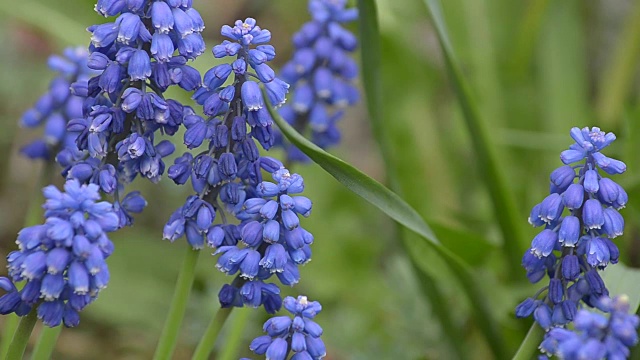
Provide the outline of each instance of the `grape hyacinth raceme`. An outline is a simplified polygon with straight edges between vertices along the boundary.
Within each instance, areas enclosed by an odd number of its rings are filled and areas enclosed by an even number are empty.
[[[79,82],[85,82],[96,73],[87,67],[88,50],[79,48],[68,48],[64,50],[64,56],[51,56],[48,61],[49,68],[58,73],[49,86],[49,91],[39,98],[33,108],[25,112],[20,122],[21,126],[29,128],[44,126],[43,138],[35,140],[21,148],[21,152],[28,157],[34,159],[50,159],[60,149],[72,145],[76,138],[67,133],[66,128],[69,120],[82,117],[83,111],[83,98],[72,94],[70,88],[71,83]]]
[[[98,184],[103,192],[114,196],[114,206],[120,218],[120,226],[131,225],[132,214],[142,211],[146,203],[138,192],[122,194],[125,185],[139,175],[157,183],[165,169],[163,158],[174,152],[174,145],[168,140],[156,142],[155,138],[157,133],[172,135],[180,128],[185,112],[189,114],[190,109],[175,100],[165,98],[163,94],[170,86],[176,85],[187,91],[195,90],[201,83],[200,73],[186,63],[203,53],[205,46],[201,33],[204,28],[204,23],[198,12],[191,7],[191,1],[133,1],[103,0],[96,3],[96,11],[105,16],[118,16],[114,22],[91,26],[88,30],[92,33],[88,66],[102,73],[85,83],[77,83],[71,86],[76,93],[87,97],[84,104],[85,116],[71,121],[67,129],[77,135],[76,145],[85,155],[80,159],[69,156],[59,157],[67,177]]]
[[[358,74],[358,67],[350,55],[357,47],[357,41],[354,35],[341,25],[356,20],[358,16],[357,8],[346,8],[347,0],[310,0],[309,11],[313,19],[305,24],[293,37],[294,53],[291,60],[282,68],[281,77],[292,85],[293,100],[279,110],[280,115],[299,132],[309,137],[311,141],[324,149],[339,143],[341,136],[337,124],[344,114],[344,108],[355,105],[359,98],[359,93],[353,83]],[[279,133],[278,145],[286,147],[289,161],[307,161],[308,159],[300,150],[285,141]]]
[[[326,349],[321,337],[323,330],[313,319],[323,309],[318,301],[309,301],[306,296],[298,296],[298,298],[286,297],[283,302],[285,309],[294,315],[293,319],[288,316],[273,317],[265,322],[262,330],[268,334],[254,339],[250,345],[250,350],[259,355],[265,355],[268,360],[285,360],[290,352],[294,353],[290,359],[295,360],[314,360],[321,359],[326,356]]]
[[[551,329],[540,346],[541,350],[550,356],[555,355],[565,360],[600,359],[627,359],[630,354],[629,348],[637,344],[638,340],[637,330],[640,320],[636,314],[629,314],[629,299],[625,296],[619,296],[612,299],[604,297],[595,305],[609,316],[585,310],[579,310],[576,314],[574,320],[574,332],[563,328],[555,328]]]
[[[536,283],[548,275],[549,283],[534,296],[523,301],[516,309],[516,317],[527,317],[532,314],[539,325],[548,332],[547,337],[565,332],[551,330],[557,328],[566,328],[572,321],[577,327],[577,321],[588,315],[581,315],[585,306],[609,309],[598,304],[611,302],[607,288],[599,274],[609,263],[617,264],[620,252],[612,239],[623,234],[624,220],[618,211],[628,202],[627,194],[621,186],[604,176],[620,174],[626,170],[626,164],[606,156],[600,152],[615,140],[615,134],[602,132],[598,127],[578,129],[574,127],[570,133],[575,143],[567,150],[562,152],[560,158],[565,165],[553,171],[550,177],[550,195],[532,209],[529,221],[534,227],[544,226],[543,230],[533,239],[531,247],[523,258],[523,265],[531,282]],[[622,306],[612,307],[619,310]]]
[[[20,249],[7,255],[10,279],[0,277],[0,287],[9,292],[0,298],[0,314],[16,313],[21,316],[26,315],[32,307],[36,307],[38,316],[46,326],[54,327],[62,323],[71,328],[79,323],[79,312],[96,298],[101,290],[105,288],[109,280],[109,273],[105,260],[113,251],[113,244],[105,233],[117,230],[120,223],[111,203],[100,200],[99,188],[96,184],[82,185],[73,179],[66,182],[63,193],[53,186],[44,187],[43,192],[46,199],[44,206],[46,220],[44,224],[26,228],[20,231],[16,242]],[[27,282],[22,290],[18,291],[12,282]]]
[[[212,51],[216,58],[234,57],[234,61],[215,66],[204,75],[203,86],[196,91],[193,97],[203,108],[206,119],[191,112],[184,118],[186,128],[184,143],[192,150],[207,142],[207,150],[195,155],[184,153],[169,169],[169,177],[180,185],[190,180],[196,195],[190,196],[182,207],[172,214],[164,230],[164,237],[172,241],[184,235],[193,249],[201,249],[206,245],[216,249],[215,254],[219,256],[216,268],[230,275],[239,274],[239,278],[223,286],[219,294],[222,307],[243,306],[258,307],[264,305],[266,312],[273,313],[281,308],[280,290],[276,284],[264,282],[275,274],[284,285],[293,285],[299,281],[298,266],[310,261],[313,236],[299,225],[299,215],[308,216],[311,210],[311,200],[296,195],[304,190],[303,178],[286,170],[280,161],[260,155],[256,143],[267,151],[273,144],[272,120],[263,101],[260,84],[266,89],[267,99],[275,106],[283,104],[289,85],[277,78],[267,63],[275,57],[275,49],[268,43],[271,37],[270,31],[259,28],[254,19],[248,18],[243,21],[237,20],[234,27],[223,25],[221,34],[229,39],[214,47]],[[262,170],[269,172],[275,182],[263,181]],[[236,217],[240,224],[228,223],[227,213]]]
[[[103,230],[109,232],[132,223],[132,214],[141,212],[147,204],[138,191],[124,194],[124,186],[139,175],[155,182],[159,181],[165,167],[162,158],[174,152],[174,145],[168,141],[155,142],[156,132],[172,135],[177,131],[188,108],[174,100],[164,98],[163,93],[169,86],[176,85],[188,91],[194,90],[202,84],[199,72],[186,64],[204,51],[205,45],[200,33],[205,28],[202,19],[189,0],[143,1],[99,0],[95,10],[103,16],[117,16],[116,21],[88,27],[92,34],[88,59],[82,59],[82,52],[66,52],[74,64],[53,57],[52,65],[68,76],[61,81],[53,81],[57,85],[55,94],[45,95],[32,111],[26,114],[22,121],[34,125],[67,98],[67,117],[56,123],[56,140],[64,136],[71,140],[64,143],[55,159],[63,168],[62,175],[67,178],[66,189],[90,189],[68,191],[64,198],[67,207],[89,206],[89,200],[99,198],[99,192],[113,196],[114,205],[104,202],[99,203],[103,212],[109,206],[116,220],[114,227],[110,222]],[[24,278],[33,280],[19,293],[26,305],[33,306],[41,295],[47,300],[38,310],[46,325],[55,326],[60,323],[58,313],[63,303],[71,318],[63,320],[66,326],[78,324],[71,310],[80,310],[94,298],[98,290],[106,286],[107,269],[91,267],[90,289],[85,291],[84,287],[71,294],[66,290],[62,292],[60,279],[65,268],[42,278],[43,292],[35,291],[41,274],[29,272],[21,276],[19,260],[9,259],[11,275],[16,282]],[[61,244],[67,247],[87,246],[79,236],[102,241],[93,222],[89,222],[94,239],[77,227],[83,225],[82,219],[75,217],[65,220],[74,226],[70,230],[66,225],[55,231],[76,232]],[[51,241],[43,239],[43,245],[31,242],[41,250],[24,262],[38,271],[48,266],[42,254],[51,249]],[[25,315],[23,303],[2,310]],[[88,68],[97,72],[96,76],[89,78],[79,68],[85,61]],[[72,274],[79,274],[76,260],[69,265]],[[15,287],[3,284],[9,295],[17,293]],[[74,294],[84,294],[92,297],[79,301]],[[103,256],[107,257],[113,249],[105,248]],[[32,146],[27,148],[32,155],[36,149]],[[54,311],[53,316],[41,308]],[[65,223],[55,220],[47,220],[59,224]],[[89,256],[82,252],[75,256]],[[88,217],[100,215],[92,213]],[[87,250],[81,247],[77,251]]]
[[[157,134],[173,135],[185,124],[184,144],[191,150],[207,143],[207,150],[193,155],[188,151],[169,168],[169,177],[180,185],[190,180],[195,192],[170,218],[164,229],[164,237],[172,241],[184,235],[195,250],[210,245],[219,256],[216,267],[229,275],[237,275],[233,282],[222,287],[218,296],[222,307],[263,306],[269,314],[278,311],[283,304],[278,285],[265,282],[275,275],[282,284],[292,286],[300,280],[298,266],[310,261],[313,236],[301,226],[299,216],[310,216],[312,202],[302,195],[304,183],[300,175],[290,173],[279,160],[259,155],[258,144],[266,151],[274,145],[276,135],[265,101],[276,107],[284,104],[289,85],[278,78],[268,64],[275,56],[270,31],[259,28],[252,17],[221,28],[228,40],[213,48],[215,58],[234,56],[232,63],[218,65],[202,76],[186,63],[202,54],[205,48],[201,34],[205,24],[190,0],[99,0],[95,8],[100,15],[117,17],[115,21],[89,27],[92,36],[89,51],[69,50],[65,53],[68,59],[52,58],[51,66],[62,73],[52,84],[51,89],[23,118],[24,125],[32,127],[45,122],[45,139],[25,147],[24,153],[35,158],[52,158],[53,152],[66,180],[64,193],[51,186],[45,188],[45,224],[24,228],[18,235],[19,250],[8,255],[9,278],[0,278],[0,286],[6,293],[0,299],[0,313],[24,316],[34,310],[47,326],[78,326],[80,311],[95,299],[109,281],[109,271],[105,261],[115,248],[105,233],[133,224],[132,214],[141,212],[147,204],[138,191],[125,193],[125,186],[139,175],[157,183],[166,169],[162,159],[175,151],[169,140],[156,141]],[[321,305],[301,297],[285,299],[285,307],[297,315],[292,327],[295,359],[320,358],[326,353],[320,337],[322,330],[311,320]],[[163,95],[173,84],[193,93],[193,99],[203,108],[204,118],[191,108]],[[343,42],[350,37],[336,32],[339,26],[328,25]],[[274,182],[263,180],[262,171],[269,173]],[[114,202],[100,201],[102,194],[111,197]],[[233,215],[238,221],[228,222],[227,215]],[[27,283],[19,291],[15,282]]]

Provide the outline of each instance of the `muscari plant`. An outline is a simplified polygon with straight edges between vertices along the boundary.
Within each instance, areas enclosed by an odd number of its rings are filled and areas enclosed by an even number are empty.
[[[522,264],[530,281],[534,284],[548,277],[548,283],[533,296],[523,301],[516,309],[516,317],[534,316],[536,322],[547,332],[540,348],[547,356],[555,355],[564,359],[623,359],[629,356],[629,348],[638,342],[637,330],[640,320],[636,314],[628,314],[629,307],[628,298],[621,296],[611,299],[605,283],[598,272],[609,266],[618,263],[620,252],[613,239],[623,234],[624,220],[618,210],[624,208],[628,201],[628,196],[623,188],[606,175],[619,175],[627,171],[624,162],[605,156],[601,151],[612,143],[617,137],[612,133],[605,133],[598,127],[578,129],[572,128],[570,134],[575,143],[561,153],[560,158],[564,165],[553,171],[550,176],[550,194],[540,203],[533,207],[529,219],[531,225],[544,228],[533,240],[530,248],[523,257]],[[608,316],[586,310],[590,308],[596,308]]]
[[[343,25],[358,19],[358,10],[346,7],[346,0],[309,0],[310,19],[292,38],[294,53],[278,73],[269,64],[276,56],[270,33],[250,17],[220,28],[225,40],[211,49],[214,57],[223,61],[202,74],[188,63],[207,52],[202,33],[206,24],[190,0],[99,0],[94,10],[113,21],[89,27],[91,46],[66,50],[63,57],[50,57],[49,66],[58,73],[47,91],[21,119],[23,127],[43,127],[43,137],[21,148],[24,155],[58,165],[65,187],[45,186],[44,223],[23,228],[17,235],[18,248],[7,256],[8,277],[0,277],[0,313],[22,316],[7,357],[20,359],[37,316],[47,327],[78,327],[82,310],[97,299],[109,282],[108,258],[116,248],[107,234],[133,224],[134,217],[148,205],[140,192],[129,188],[138,176],[156,184],[165,175],[178,185],[188,185],[193,192],[166,222],[161,236],[172,242],[184,236],[189,246],[155,358],[171,358],[193,279],[193,271],[199,250],[211,247],[217,269],[233,278],[218,289],[220,309],[200,341],[193,359],[209,357],[222,324],[233,307],[262,307],[269,315],[284,309],[294,316],[275,316],[263,323],[264,334],[251,341],[250,350],[269,359],[321,359],[327,355],[320,326],[313,320],[323,307],[305,296],[282,298],[280,285],[292,286],[300,281],[299,266],[309,263],[314,236],[302,227],[301,218],[311,215],[312,201],[303,195],[304,178],[288,169],[307,160],[308,145],[289,135],[291,129],[275,127],[274,116],[324,149],[340,142],[339,120],[345,115],[344,109],[358,102],[358,68],[351,56],[359,42]],[[588,359],[625,359],[638,341],[638,316],[629,313],[629,299],[624,295],[611,297],[599,271],[618,262],[620,252],[612,239],[623,234],[624,220],[619,211],[629,201],[625,190],[606,176],[624,173],[626,165],[601,153],[616,137],[595,127],[570,130],[575,143],[560,155],[564,165],[551,174],[550,195],[533,208],[528,222],[542,229],[521,261],[532,284],[545,280],[545,286],[515,308],[516,318],[532,316],[545,333],[539,358]],[[168,166],[163,159],[176,151],[172,140],[158,140],[181,132],[187,151]],[[174,86],[191,95],[192,103],[184,104],[165,93]],[[263,154],[275,146],[285,149],[285,161]]]
[[[173,136],[184,125],[184,144],[192,151],[181,155],[168,169],[168,177],[181,186],[189,181],[195,193],[169,218],[162,235],[171,242],[184,236],[195,254],[206,246],[215,249],[214,255],[219,255],[216,268],[236,278],[219,289],[220,307],[263,306],[268,313],[279,311],[283,303],[278,285],[268,280],[275,277],[284,285],[292,286],[300,280],[298,266],[310,261],[313,236],[301,226],[299,216],[309,217],[313,202],[300,194],[305,189],[302,176],[288,171],[278,159],[261,155],[258,146],[267,151],[275,144],[275,129],[265,101],[276,107],[284,105],[290,85],[277,77],[268,64],[276,55],[269,30],[260,28],[252,18],[222,26],[221,33],[227,39],[212,48],[215,58],[230,58],[229,62],[214,67],[202,75],[187,63],[205,52],[203,19],[189,0],[146,1],[98,0],[94,10],[106,17],[115,17],[115,21],[89,27],[91,43],[88,49],[66,49],[64,58],[53,56],[48,63],[59,75],[51,82],[50,89],[22,118],[23,127],[44,126],[44,137],[23,147],[22,152],[29,157],[59,164],[65,183],[63,192],[53,185],[43,188],[45,223],[24,228],[17,236],[18,249],[7,256],[9,278],[0,278],[5,293],[0,299],[0,313],[39,318],[48,327],[79,325],[79,312],[96,299],[110,279],[106,260],[115,249],[107,234],[133,224],[133,214],[142,212],[147,203],[138,191],[125,190],[137,176],[157,183],[165,172],[164,158],[176,149],[170,140],[156,140],[159,135]],[[285,299],[285,307],[297,317],[288,326],[276,317],[264,326],[273,339],[250,348],[272,359],[284,359],[291,350],[298,359],[319,359],[326,355],[321,328],[311,320],[322,307],[303,296]],[[311,13],[358,14],[341,2],[311,1]],[[167,89],[175,85],[190,93],[199,110],[164,95]],[[176,340],[175,335],[163,335],[156,356],[169,359]],[[16,336],[7,356],[20,357],[27,338]],[[345,33],[325,34],[338,43]],[[22,321],[21,327],[33,326],[33,322]],[[265,171],[274,182],[262,178]],[[177,306],[171,312],[185,312]]]

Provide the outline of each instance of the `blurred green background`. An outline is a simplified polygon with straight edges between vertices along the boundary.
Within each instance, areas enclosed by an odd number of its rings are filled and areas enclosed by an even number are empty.
[[[529,211],[548,192],[548,174],[561,164],[557,155],[571,143],[568,133],[572,126],[599,126],[618,135],[619,140],[606,153],[626,161],[629,171],[617,179],[630,193],[631,204],[624,212],[628,229],[619,242],[626,265],[640,265],[639,225],[640,193],[639,151],[638,60],[640,53],[640,3],[629,0],[525,0],[445,0],[443,6],[453,44],[499,156],[500,167],[517,202],[517,215],[524,238],[502,238],[478,164],[458,101],[450,86],[438,43],[422,0],[378,0],[382,38],[383,134],[390,142],[390,168],[384,166],[363,104],[349,111],[342,124],[345,142],[331,151],[381,182],[394,170],[406,200],[424,216],[441,240],[474,267],[492,304],[510,350],[515,351],[531,322],[515,320],[512,307],[537,289],[526,282],[524,269],[517,276],[524,280],[510,283],[502,243],[511,242],[524,252],[536,231],[525,222]],[[302,282],[293,289],[285,289],[286,294],[305,294],[322,302],[324,309],[317,321],[324,327],[329,359],[447,359],[453,356],[430,305],[421,292],[421,285],[398,242],[398,236],[412,236],[396,230],[392,221],[347,190],[316,165],[295,166],[306,182],[305,195],[314,201],[313,215],[302,224],[315,235],[313,261],[302,269]],[[189,187],[178,187],[166,178],[157,187],[140,180],[130,186],[141,189],[150,205],[132,227],[113,234],[116,251],[109,261],[112,277],[109,287],[83,314],[80,327],[62,332],[54,359],[150,359],[168,308],[184,248],[184,238],[174,244],[161,240],[163,224],[189,193]],[[46,58],[67,46],[88,44],[87,26],[106,20],[93,12],[94,0],[1,0],[0,5],[0,152],[9,155],[0,157],[0,253],[11,251],[31,200],[38,195],[39,164],[29,162],[16,153],[20,146],[38,135],[17,127],[18,118],[45,90],[52,76],[46,67]],[[291,53],[290,36],[308,17],[305,0],[193,0],[206,22],[205,36],[208,49],[221,40],[218,27],[239,18],[256,17],[260,25],[271,30],[278,55],[274,63],[281,66]],[[175,359],[188,358],[217,306],[217,291],[227,278],[215,269],[215,260],[206,250],[202,255]],[[227,323],[213,358],[226,359],[249,355],[248,342],[261,334],[264,312],[240,308]],[[475,359],[491,358],[469,314],[469,305],[453,281],[437,284]],[[425,252],[428,273],[445,271],[439,260]],[[209,51],[193,65],[205,71],[215,62]],[[240,342],[226,341],[247,321]],[[177,91],[172,94],[187,101],[185,95]],[[175,139],[181,154],[179,134]]]

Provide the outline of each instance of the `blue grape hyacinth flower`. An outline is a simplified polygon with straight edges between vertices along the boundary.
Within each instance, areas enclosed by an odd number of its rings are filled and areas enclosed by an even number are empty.
[[[74,135],[78,154],[65,150],[58,155],[57,160],[64,167],[63,175],[81,182],[97,184],[107,194],[114,196],[114,205],[122,226],[131,225],[134,213],[141,212],[146,203],[138,192],[124,193],[124,186],[140,176],[158,183],[165,170],[164,158],[174,152],[174,145],[169,141],[156,139],[161,134],[173,135],[180,127],[185,116],[194,113],[191,108],[165,96],[165,90],[174,85],[190,92],[202,86],[200,72],[187,64],[205,51],[205,45],[201,33],[205,27],[202,18],[187,0],[138,1],[100,0],[96,5],[96,11],[106,17],[116,16],[115,21],[89,27],[88,31],[92,33],[87,66],[100,73],[86,81],[78,81],[70,86],[74,94],[85,98],[82,116],[72,119],[67,125],[67,131]]]
[[[358,12],[356,8],[346,8],[347,0],[310,0],[308,8],[313,20],[304,24],[293,37],[294,52],[291,60],[284,65],[281,72],[282,78],[292,85],[292,101],[279,110],[280,115],[296,129],[320,147],[325,148],[338,144],[341,138],[338,122],[344,115],[344,109],[357,103],[359,99],[359,93],[354,84],[358,74],[358,66],[350,56],[357,48],[357,38],[348,30],[344,28],[343,24],[357,20]],[[288,143],[278,134],[277,145],[285,147],[289,161],[307,161],[308,159],[299,149]]]
[[[216,266],[220,271],[237,277],[231,284],[225,284],[219,292],[219,301],[223,307],[239,306],[264,307],[267,312],[274,313],[282,307],[279,286],[265,282],[274,275],[285,285],[291,286],[298,282],[300,277],[298,266],[310,261],[313,236],[300,226],[299,216],[309,216],[312,205],[308,198],[298,195],[305,188],[301,175],[291,173],[276,159],[260,155],[258,145],[266,151],[272,147],[274,140],[273,121],[263,101],[269,101],[274,107],[284,102],[289,85],[278,78],[268,64],[275,56],[275,48],[268,44],[272,33],[259,27],[252,17],[222,27],[221,34],[228,39],[212,48],[213,55],[218,58],[231,58],[229,62],[219,64],[205,73],[202,86],[192,96],[203,108],[204,117],[189,111],[184,120],[185,128],[184,143],[190,150],[206,145],[206,150],[194,154],[188,152],[179,157],[168,170],[169,177],[177,184],[184,184],[190,180],[195,194],[188,197],[184,205],[173,213],[164,229],[164,238],[173,241],[183,236],[195,250],[208,246],[215,249],[214,255],[219,255]],[[262,171],[272,174],[274,182],[264,181]],[[266,90],[267,96],[263,99],[261,87]]]
[[[571,136],[575,142],[568,150],[563,151],[560,158],[565,165],[553,171],[550,177],[550,194],[532,209],[529,220],[534,227],[545,227],[533,240],[530,248],[521,260],[530,281],[535,284],[548,276],[548,284],[534,296],[525,300],[516,307],[516,317],[526,317],[533,315],[537,323],[544,329],[559,334],[564,332],[552,330],[558,328],[562,329],[584,317],[582,309],[586,307],[600,307],[610,293],[598,272],[611,264],[617,264],[619,257],[619,249],[612,240],[624,233],[624,219],[618,211],[626,205],[628,197],[622,186],[604,176],[624,173],[626,166],[623,162],[605,156],[600,152],[615,140],[615,135],[595,128],[571,129]]]
[[[254,339],[250,344],[250,348],[256,355],[265,355],[267,359],[276,360],[283,360],[287,358],[290,352],[294,352],[290,359],[297,360],[314,360],[321,359],[326,356],[326,347],[321,338],[323,330],[313,319],[323,309],[318,301],[309,301],[306,296],[298,296],[297,299],[292,297],[286,297],[283,303],[286,310],[293,314],[293,318],[286,316],[273,317],[264,323],[263,329],[267,334]]]
[[[596,305],[602,312],[610,314],[608,317],[603,314],[581,309],[575,315],[573,331],[560,327],[551,329],[545,336],[540,348],[544,353],[550,356],[554,355],[566,360],[598,359],[627,359],[630,354],[629,348],[639,343],[637,331],[640,319],[636,314],[629,314],[629,299],[625,296],[619,296],[612,299],[607,297],[601,298]]]
[[[119,219],[111,203],[100,200],[99,187],[94,184],[82,185],[75,179],[66,181],[63,193],[54,186],[45,187],[43,191],[46,201],[44,205],[46,220],[44,224],[21,229],[16,242],[20,248],[7,256],[10,279],[0,277],[0,285],[7,293],[0,298],[0,314],[16,313],[21,316],[26,315],[33,308],[37,308],[37,314],[44,324],[51,327],[63,324],[68,327],[76,326],[79,322],[79,312],[96,299],[102,289],[106,287],[109,281],[109,271],[105,260],[112,254],[114,247],[106,234],[119,228]],[[13,284],[23,281],[25,285],[19,292]]]
[[[49,58],[48,63],[50,69],[55,71],[58,75],[50,82],[48,91],[38,99],[34,106],[23,114],[20,125],[27,128],[43,127],[43,137],[32,142],[22,147],[21,153],[32,159],[50,159],[59,151],[66,148],[74,148],[75,137],[68,133],[66,129],[68,122],[72,119],[82,117],[84,98],[73,94],[70,87],[72,83],[88,81],[96,72],[87,67],[88,50],[81,48],[68,48],[63,51],[63,56],[54,55]],[[79,156],[76,151],[69,154],[73,156]]]

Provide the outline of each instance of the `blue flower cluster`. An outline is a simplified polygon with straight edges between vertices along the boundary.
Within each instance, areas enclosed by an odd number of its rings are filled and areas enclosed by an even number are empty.
[[[345,9],[347,0],[310,0],[309,11],[313,19],[305,24],[292,38],[295,51],[291,60],[282,68],[281,77],[292,85],[294,94],[292,102],[279,110],[282,117],[301,133],[309,137],[314,143],[323,148],[333,146],[340,141],[340,131],[337,124],[344,114],[344,108],[354,105],[359,99],[359,93],[353,83],[358,73],[358,67],[350,55],[357,47],[357,41],[354,35],[341,25],[356,20],[358,16],[357,8]],[[286,148],[290,161],[307,161],[307,157],[296,147],[287,143],[279,136],[278,143]]]
[[[23,118],[24,125],[33,126],[45,121],[45,148],[37,142],[25,148],[29,156],[49,154],[52,145],[59,145],[55,161],[63,167],[62,175],[67,178],[66,194],[58,195],[48,187],[46,207],[53,207],[56,201],[62,201],[59,209],[51,209],[46,213],[47,223],[40,227],[23,229],[18,238],[21,250],[9,256],[10,274],[14,281],[29,280],[24,289],[18,293],[12,284],[2,284],[3,288],[14,295],[7,297],[3,311],[23,314],[42,297],[46,300],[37,310],[45,323],[51,326],[59,325],[64,312],[64,323],[69,326],[77,324],[77,312],[95,298],[97,291],[106,285],[109,275],[103,260],[112,252],[112,245],[102,233],[132,224],[132,214],[141,212],[147,203],[137,191],[124,194],[124,186],[139,175],[157,183],[166,168],[162,159],[174,151],[174,145],[168,141],[155,141],[156,132],[172,135],[178,130],[186,114],[193,114],[193,110],[172,99],[166,99],[163,94],[173,84],[191,92],[201,86],[200,73],[186,63],[204,52],[205,47],[201,32],[205,27],[202,19],[189,0],[143,1],[99,0],[95,11],[105,16],[117,16],[115,21],[87,28],[92,34],[89,53],[77,50],[64,53],[68,59],[53,57],[49,64],[63,74],[53,82],[51,90]],[[91,202],[99,199],[99,192],[113,196],[114,203],[101,202],[92,207]],[[64,256],[61,246],[67,248],[74,256]],[[16,295],[23,303],[9,303]],[[83,271],[79,264],[87,264],[88,276]],[[101,259],[96,247],[103,251]],[[51,266],[48,261],[59,261]]]
[[[84,105],[84,116],[70,121],[66,129],[75,135],[77,148],[83,153],[81,157],[67,155],[58,157],[58,161],[65,169],[64,176],[99,185],[102,191],[115,197],[114,206],[120,218],[120,226],[131,225],[132,214],[142,211],[146,203],[139,193],[121,194],[124,186],[139,175],[157,183],[166,169],[162,159],[174,152],[174,145],[167,140],[156,142],[155,137],[158,132],[172,136],[183,122],[185,115],[193,114],[193,110],[175,100],[165,98],[163,94],[173,84],[191,92],[201,86],[200,73],[186,63],[204,52],[205,46],[201,33],[204,28],[204,22],[190,0],[140,1],[102,0],[96,4],[96,11],[105,16],[118,16],[114,22],[91,26],[88,30],[92,33],[88,67],[101,72],[87,82],[72,84],[72,91],[86,98]]]
[[[527,299],[516,307],[516,317],[527,317],[532,314],[539,325],[547,331],[555,327],[564,327],[571,322],[576,322],[578,310],[585,305],[591,307],[595,306],[610,294],[598,272],[610,263],[618,263],[619,251],[612,239],[623,234],[624,220],[618,211],[625,206],[628,198],[622,187],[604,175],[622,174],[626,169],[625,163],[603,155],[601,151],[615,140],[615,134],[602,132],[598,127],[581,129],[573,128],[570,133],[575,142],[559,156],[565,165],[553,171],[550,177],[550,195],[532,209],[529,220],[533,226],[545,228],[533,239],[530,250],[524,255],[522,263],[531,282],[535,283],[548,276],[550,282],[533,297]],[[545,291],[547,295],[538,299]]]
[[[611,299],[606,297],[601,299],[596,305],[602,311],[611,315],[607,318],[605,315],[580,309],[575,315],[574,324],[575,332],[562,328],[554,328],[547,333],[540,347],[542,351],[550,356],[554,355],[566,360],[627,359],[630,354],[629,348],[638,343],[637,329],[640,322],[640,318],[634,314],[629,314],[629,302],[627,296],[621,296]]]
[[[298,266],[310,261],[313,236],[299,225],[299,215],[308,216],[311,210],[311,200],[296,195],[304,190],[303,177],[290,173],[278,160],[260,155],[256,142],[267,151],[273,144],[272,120],[263,101],[260,84],[266,89],[268,99],[273,105],[283,104],[289,85],[278,78],[267,63],[275,57],[275,49],[268,43],[271,37],[270,32],[257,26],[255,19],[238,20],[233,27],[224,25],[221,32],[228,39],[213,48],[213,55],[218,58],[233,56],[234,61],[213,67],[204,76],[203,84],[192,96],[202,106],[206,119],[191,112],[184,119],[186,129],[184,141],[188,148],[194,149],[206,143],[207,149],[194,156],[189,151],[178,158],[168,171],[169,177],[179,184],[185,184],[189,179],[196,194],[189,197],[183,206],[175,211],[164,228],[164,238],[174,241],[184,235],[193,249],[201,249],[206,245],[216,249],[217,269],[230,275],[240,274],[238,280],[223,286],[219,294],[219,299],[223,307],[238,306],[264,307],[271,314],[280,309],[282,302],[278,285],[263,282],[275,274],[284,285],[293,285],[299,281]],[[271,173],[275,182],[263,181],[262,170]],[[240,224],[229,223],[225,214],[232,214]]]
[[[267,334],[254,339],[251,343],[250,348],[253,352],[259,355],[266,355],[266,359],[277,360],[285,360],[291,350],[295,354],[289,359],[296,360],[314,360],[321,359],[326,356],[326,349],[321,337],[323,330],[313,319],[322,309],[320,303],[316,301],[310,302],[305,295],[297,298],[289,297],[284,298],[284,307],[294,316],[293,320],[288,316],[273,317],[265,322],[263,329]]]
[[[33,128],[43,125],[44,131],[43,138],[35,140],[21,149],[22,153],[31,159],[49,159],[60,149],[72,145],[76,138],[67,134],[66,127],[69,120],[83,116],[83,98],[72,94],[70,88],[71,84],[78,81],[85,82],[96,73],[87,67],[88,50],[81,48],[66,48],[63,56],[51,56],[48,61],[49,68],[58,73],[49,85],[49,91],[40,97],[33,107],[25,112],[20,122],[21,126]]]
[[[0,298],[0,314],[16,313],[21,316],[26,315],[33,307],[37,307],[37,314],[44,324],[51,327],[58,326],[63,322],[68,327],[76,326],[79,322],[79,312],[96,298],[101,290],[107,286],[109,279],[109,272],[105,260],[112,254],[114,246],[105,233],[117,230],[119,226],[119,219],[111,203],[100,201],[99,187],[95,184],[83,185],[73,179],[66,182],[63,193],[54,186],[45,187],[43,191],[46,201],[44,205],[46,220],[44,224],[26,228],[20,231],[17,240],[19,250],[11,252],[8,256],[8,270],[12,281],[6,278],[0,278],[0,287],[8,292]],[[27,282],[22,290],[18,291],[13,282]]]

